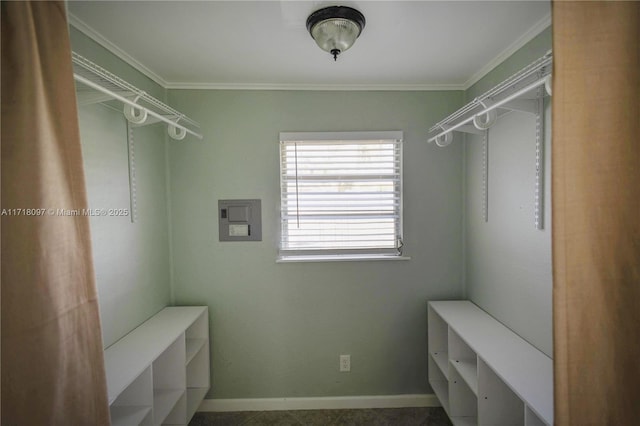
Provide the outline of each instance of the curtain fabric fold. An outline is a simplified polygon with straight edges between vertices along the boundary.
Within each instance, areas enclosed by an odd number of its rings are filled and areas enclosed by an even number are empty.
[[[640,417],[640,220],[640,2],[583,2],[555,1],[552,6],[554,58],[552,112],[552,204],[553,236],[555,420],[557,425],[633,425]]]
[[[101,332],[91,250],[88,216],[64,216],[59,210],[83,210],[87,206],[67,22],[64,2],[6,2],[1,3],[2,59],[1,86],[2,100],[1,193],[2,203],[2,296],[1,300],[2,380],[2,402],[1,413],[3,425],[109,425],[109,418]]]

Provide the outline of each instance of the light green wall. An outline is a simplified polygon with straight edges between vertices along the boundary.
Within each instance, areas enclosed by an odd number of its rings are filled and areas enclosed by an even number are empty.
[[[466,182],[465,228],[466,242],[466,293],[470,299],[545,353],[552,356],[552,303],[550,185],[551,121],[550,106],[547,100],[545,110],[545,165],[544,230],[537,230],[534,226],[535,139],[535,117],[525,113],[513,112],[503,117],[489,130],[488,191],[488,203],[489,221],[485,223],[482,216],[482,138],[476,135],[467,135],[465,144]],[[543,55],[551,48],[551,30],[547,29],[500,65],[466,92],[466,99],[473,99]]]
[[[155,125],[134,130],[135,164],[137,179],[137,222],[132,224],[129,217],[90,217],[92,247],[103,333],[103,344],[107,347],[168,304],[170,300],[169,241],[166,188],[165,126]],[[79,120],[89,204],[90,209],[130,209],[126,122],[120,106],[115,111],[106,105],[79,106]],[[150,92],[162,97],[164,90],[72,28],[72,49]]]
[[[201,123],[204,142],[192,139],[170,144],[171,201],[176,304],[207,304],[210,308],[212,339],[212,388],[209,398],[311,397],[315,396],[430,393],[427,380],[426,307],[427,299],[459,298],[462,294],[462,145],[440,150],[426,142],[428,126],[460,106],[463,92],[359,92],[169,90],[170,104]],[[405,136],[404,159],[404,215],[405,253],[413,259],[409,261],[348,262],[276,264],[279,209],[279,154],[278,135],[280,131],[346,131],[351,130],[403,130]],[[262,198],[263,242],[219,242],[217,232],[217,199]],[[338,354],[351,354],[352,372],[338,373]]]

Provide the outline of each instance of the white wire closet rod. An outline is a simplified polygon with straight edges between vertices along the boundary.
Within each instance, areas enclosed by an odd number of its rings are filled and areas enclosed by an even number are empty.
[[[452,126],[447,128],[436,135],[428,139],[429,143],[434,141],[438,138],[458,129],[472,121],[476,115],[483,115],[510,102],[528,92],[542,85],[549,85],[551,75],[546,76],[541,78],[517,91],[503,99],[480,111],[472,115]]]
[[[138,117],[149,115],[160,121],[165,122],[169,128],[169,133],[172,138],[180,140],[188,133],[199,139],[203,140],[203,135],[196,131],[200,127],[197,122],[160,101],[112,73],[72,51],[72,56],[74,67],[74,79],[86,86],[100,92],[109,98],[117,100],[130,107],[134,112],[138,111]],[[139,125],[152,124],[148,122],[132,122]],[[142,100],[155,109],[141,105]]]
[[[467,131],[460,128],[471,121],[477,116],[483,116],[489,112],[501,107],[544,83],[550,94],[550,78],[552,59],[552,51],[550,50],[544,55],[522,69],[493,88],[435,124],[429,129],[429,133],[439,132],[436,136],[429,138],[427,142],[431,142],[458,129]],[[509,95],[498,102],[497,98],[505,94]],[[511,90],[518,90],[514,93],[508,94]],[[521,89],[517,89],[523,85],[526,85]]]
[[[152,110],[141,106],[135,102],[117,94],[81,76],[74,74],[74,79],[79,82],[104,93],[115,99],[133,107],[148,112],[146,113],[172,126],[188,133],[200,139],[204,139],[202,135],[191,130],[171,120]]]

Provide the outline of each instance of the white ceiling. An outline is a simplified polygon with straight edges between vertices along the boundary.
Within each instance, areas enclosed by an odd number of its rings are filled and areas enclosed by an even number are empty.
[[[72,25],[102,44],[167,88],[293,88],[442,89],[465,89],[550,24],[550,6],[548,1],[274,1],[69,1],[68,8]],[[350,50],[340,55],[337,61],[316,46],[305,27],[306,19],[310,13],[322,7],[339,4],[354,7],[364,14],[367,22],[363,33]]]

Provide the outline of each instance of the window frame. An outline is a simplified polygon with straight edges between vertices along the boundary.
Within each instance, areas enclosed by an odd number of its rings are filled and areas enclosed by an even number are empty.
[[[312,262],[335,261],[400,260],[407,260],[411,258],[403,255],[403,232],[404,220],[403,213],[404,187],[403,182],[404,178],[403,155],[404,135],[402,131],[359,131],[355,132],[280,132],[280,154],[279,159],[280,181],[280,202],[278,254],[277,262]],[[331,248],[327,249],[319,248],[307,250],[283,249],[283,242],[288,235],[285,236],[285,226],[286,220],[283,216],[284,200],[283,194],[285,182],[291,182],[282,171],[285,166],[283,148],[289,144],[297,142],[310,144],[325,141],[329,143],[376,141],[384,141],[392,141],[400,152],[393,154],[398,161],[399,171],[394,177],[397,187],[398,197],[397,218],[394,223],[395,237],[396,243],[393,249],[379,247],[371,249],[341,249]]]

